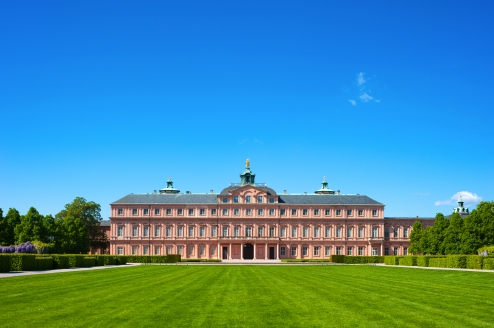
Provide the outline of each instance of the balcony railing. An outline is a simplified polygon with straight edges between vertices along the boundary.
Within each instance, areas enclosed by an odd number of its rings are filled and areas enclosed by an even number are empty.
[[[279,237],[259,236],[219,236],[218,239],[223,240],[277,240],[281,239]]]

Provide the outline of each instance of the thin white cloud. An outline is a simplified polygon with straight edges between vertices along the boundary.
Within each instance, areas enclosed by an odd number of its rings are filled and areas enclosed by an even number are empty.
[[[482,201],[482,197],[478,196],[477,194],[466,191],[462,191],[455,193],[450,199],[441,201],[436,201],[434,205],[436,206],[451,205],[456,205],[460,198],[465,202],[465,205],[474,205]]]
[[[243,144],[247,142],[249,139],[244,139],[240,141],[239,140],[239,144]]]
[[[431,194],[428,192],[423,193],[425,192],[417,192],[413,194],[416,194],[414,195],[423,196],[428,196]]]
[[[255,138],[254,141],[256,143],[263,144],[263,141],[259,140]]]
[[[368,102],[374,98],[365,92],[359,96],[360,100],[363,102]]]
[[[357,83],[360,87],[362,85],[367,81],[364,78],[364,73],[362,72],[360,72],[357,77]]]
[[[347,100],[354,106],[358,105],[357,104],[355,100],[351,99]]]

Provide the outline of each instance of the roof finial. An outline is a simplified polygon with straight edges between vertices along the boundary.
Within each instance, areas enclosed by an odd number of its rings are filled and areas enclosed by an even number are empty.
[[[246,168],[249,168],[250,166],[250,161],[248,158],[246,161]]]

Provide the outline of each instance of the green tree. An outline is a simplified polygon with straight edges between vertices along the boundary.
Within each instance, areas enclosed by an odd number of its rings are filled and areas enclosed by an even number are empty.
[[[45,224],[45,217],[38,212],[34,207],[31,207],[26,215],[21,216],[20,223],[15,226],[15,232],[16,244],[22,243],[28,241],[34,241],[49,242],[48,238],[49,232]]]
[[[412,230],[410,234],[410,243],[409,252],[413,254],[422,254],[423,252],[421,246],[421,241],[423,233],[423,227],[421,222],[419,221],[415,221],[412,227]]]
[[[14,208],[10,208],[6,216],[0,220],[0,245],[7,246],[14,245],[16,241],[15,232],[15,226],[20,223],[20,215],[18,211]]]
[[[449,219],[449,223],[448,227],[444,230],[443,235],[443,239],[441,247],[443,250],[443,254],[456,254],[458,249],[459,254],[463,254],[463,249],[462,251],[460,240],[462,236],[463,230],[463,220],[459,213],[453,213]]]
[[[86,225],[82,219],[69,216],[55,221],[55,251],[58,253],[75,254],[88,252],[90,248],[90,244],[89,237]]]
[[[475,254],[480,247],[494,245],[494,202],[482,202],[477,205],[476,209],[472,211],[470,215],[464,219],[464,227],[462,235],[462,246],[466,254]]]
[[[429,252],[434,255],[439,254],[444,254],[443,242],[444,238],[444,231],[448,228],[449,224],[449,220],[445,218],[442,213],[437,213],[433,226],[432,226],[428,235],[429,239]]]
[[[433,254],[431,244],[431,236],[432,226],[427,226],[422,232],[420,242],[420,248],[422,252],[422,254]]]
[[[86,227],[89,243],[87,250],[79,252],[88,252],[91,247],[100,248],[106,246],[106,235],[100,228],[100,222],[102,219],[100,213],[101,209],[100,205],[92,201],[88,202],[83,197],[76,197],[73,202],[65,205],[65,209],[60,212],[56,215],[56,220],[63,220],[67,218],[80,219]]]

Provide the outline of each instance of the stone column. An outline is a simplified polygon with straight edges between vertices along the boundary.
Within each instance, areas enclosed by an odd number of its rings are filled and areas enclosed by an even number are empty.
[[[267,242],[265,243],[264,252],[264,259],[266,260],[268,258],[267,251],[268,247],[267,246]]]
[[[233,259],[232,258],[232,245],[230,242],[229,247],[229,251],[228,249],[229,253],[229,260]]]
[[[279,241],[277,244],[277,248],[276,259],[279,260]]]
[[[244,249],[242,241],[240,247],[241,245],[241,260],[243,260],[243,247]]]
[[[257,245],[258,244],[254,243],[253,248],[253,253],[254,251],[253,258],[255,261],[257,258],[257,253],[256,255],[257,251]]]

